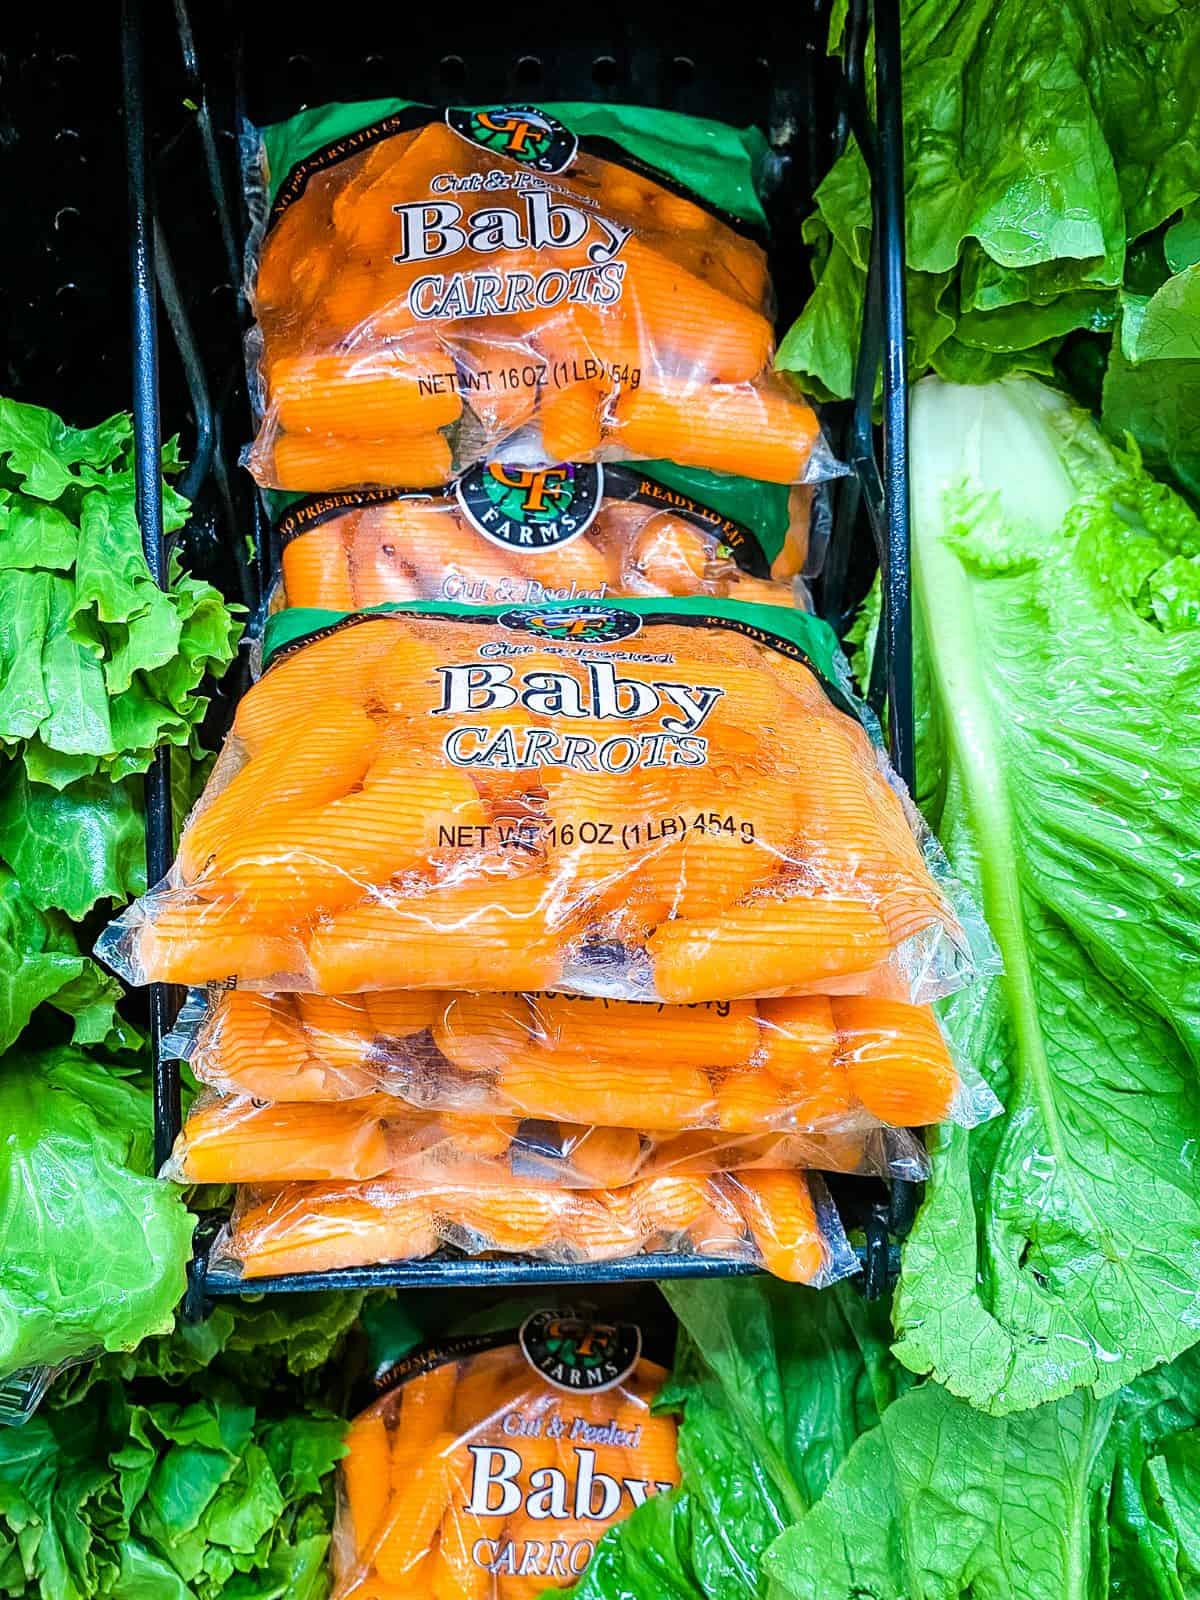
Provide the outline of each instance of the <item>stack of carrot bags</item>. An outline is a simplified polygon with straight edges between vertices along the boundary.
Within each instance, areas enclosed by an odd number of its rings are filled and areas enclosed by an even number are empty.
[[[762,249],[737,223],[755,212],[748,151],[732,131],[672,116],[671,159],[727,209],[697,202],[670,173],[646,169],[648,114],[581,107],[579,128],[529,108],[474,114],[387,106],[363,129],[345,106],[305,114],[262,138],[270,210],[255,295],[263,425],[248,460],[263,486],[308,492],[283,508],[281,586],[265,634],[262,675],[246,696],[168,877],[105,931],[99,951],[127,980],[192,988],[175,1040],[203,1086],[167,1170],[180,1182],[237,1184],[239,1201],[218,1250],[248,1278],[425,1257],[444,1248],[585,1263],[651,1252],[738,1260],[805,1284],[831,1281],[855,1264],[817,1171],[921,1173],[920,1126],[990,1116],[995,1102],[949,1053],[929,1004],[970,980],[987,956],[977,930],[949,898],[941,856],[888,768],[830,630],[802,609],[812,478],[829,470],[810,408],[771,373],[770,293]],[[636,469],[611,463],[638,453],[675,458]]]

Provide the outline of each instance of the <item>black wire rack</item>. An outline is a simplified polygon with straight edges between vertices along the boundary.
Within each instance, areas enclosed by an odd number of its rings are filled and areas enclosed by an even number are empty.
[[[871,174],[874,225],[853,399],[829,418],[851,475],[832,486],[833,536],[816,600],[822,614],[842,632],[875,569],[881,574],[882,614],[869,699],[885,720],[893,765],[914,788],[906,354],[905,243],[899,0],[851,0],[845,63],[827,55],[828,0],[812,0],[793,17],[731,18],[727,6],[689,7],[683,47],[676,10],[651,4],[603,18],[492,22],[426,19],[416,38],[407,12],[376,10],[308,23],[280,4],[230,0],[190,18],[185,0],[145,8],[143,0],[122,0],[122,82],[128,182],[137,507],[149,569],[162,584],[168,571],[158,470],[164,372],[189,417],[192,437],[185,493],[208,500],[224,530],[225,588],[255,609],[266,592],[276,557],[260,500],[235,464],[236,449],[251,426],[239,353],[245,313],[239,287],[247,222],[237,175],[236,134],[243,118],[264,124],[310,104],[402,93],[434,103],[596,98],[657,105],[765,127],[770,145],[765,197],[772,224],[774,274],[784,321],[803,301],[807,262],[800,229],[816,183],[850,136],[856,140]],[[425,1261],[242,1281],[208,1266],[208,1252],[222,1217],[209,1213],[197,1228],[188,1311],[199,1316],[210,1296],[338,1288],[567,1284],[743,1274],[746,1263],[659,1255],[588,1265],[435,1256]],[[838,1194],[863,1236],[863,1291],[872,1298],[886,1292],[915,1209],[918,1185],[847,1179]],[[178,997],[160,984],[150,992],[156,1160],[167,1159],[181,1122],[180,1064],[162,1051]],[[173,823],[166,757],[161,756],[146,778],[148,882],[165,877],[172,858]],[[170,250],[177,224],[193,239],[198,217],[207,233],[205,249]],[[168,56],[184,92],[164,97],[160,81]],[[178,122],[182,106],[189,120],[165,137],[158,122]],[[159,351],[160,304],[172,337]],[[874,424],[882,372],[882,426]]]

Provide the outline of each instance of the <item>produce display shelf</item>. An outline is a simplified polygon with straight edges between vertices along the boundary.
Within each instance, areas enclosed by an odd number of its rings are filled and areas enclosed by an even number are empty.
[[[816,597],[818,611],[843,633],[874,569],[882,575],[882,612],[869,699],[885,722],[893,766],[914,787],[906,358],[905,239],[898,0],[850,0],[845,65],[826,54],[828,0],[811,0],[786,18],[765,9],[755,28],[718,5],[690,7],[685,21],[671,6],[641,5],[574,23],[564,15],[486,23],[454,15],[426,18],[418,38],[406,13],[365,12],[305,21],[294,10],[260,0],[228,0],[190,18],[185,0],[122,0],[122,84],[128,180],[138,515],[150,571],[163,584],[168,566],[157,471],[163,435],[160,383],[167,358],[192,420],[184,492],[212,503],[224,530],[227,590],[260,608],[276,560],[263,508],[236,465],[237,448],[251,428],[240,364],[239,256],[247,227],[236,172],[237,131],[243,117],[265,123],[306,105],[400,92],[432,103],[552,99],[606,99],[662,106],[765,127],[770,145],[765,200],[772,221],[773,261],[784,326],[805,298],[806,269],[801,227],[815,185],[852,132],[871,173],[874,226],[853,401],[828,415],[835,449],[851,471],[826,489],[833,533]],[[655,1255],[585,1265],[439,1255],[422,1261],[250,1280],[208,1268],[208,1250],[222,1217],[213,1214],[197,1230],[188,1307],[197,1316],[212,1296],[332,1289],[586,1283],[746,1274],[745,1261]],[[836,1185],[849,1224],[861,1231],[864,1293],[883,1294],[896,1270],[897,1244],[911,1225],[918,1185],[849,1179]],[[179,998],[158,984],[150,992],[156,1160],[166,1160],[181,1124],[181,1065],[162,1050]],[[146,779],[148,882],[164,877],[172,860],[173,822],[167,758],[161,753]],[[146,64],[169,46],[182,61],[189,124],[164,139],[160,91]],[[207,268],[190,244],[199,214],[212,236]],[[186,217],[190,248],[171,252],[172,209]],[[172,336],[160,349],[159,301]],[[874,421],[882,371],[882,426]]]

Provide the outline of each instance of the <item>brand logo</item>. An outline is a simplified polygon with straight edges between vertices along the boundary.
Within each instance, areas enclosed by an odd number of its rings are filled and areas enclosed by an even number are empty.
[[[568,1393],[599,1393],[616,1386],[629,1375],[641,1355],[641,1331],[636,1325],[595,1323],[544,1309],[531,1315],[519,1330],[520,1347],[529,1365],[551,1385]]]
[[[527,633],[546,640],[580,643],[610,642],[628,637],[639,632],[642,620],[635,614],[599,604],[584,603],[545,609],[534,607],[518,608],[501,613],[497,619],[501,626],[513,631]]]
[[[567,464],[537,469],[494,463],[472,469],[456,485],[457,501],[467,521],[488,540],[508,550],[542,552],[565,545],[585,531],[598,512],[603,490],[603,470],[598,466]]]
[[[447,109],[446,123],[465,140],[517,162],[529,170],[549,174],[560,173],[573,161],[577,150],[577,138],[554,118],[534,106],[517,105],[468,111]]]

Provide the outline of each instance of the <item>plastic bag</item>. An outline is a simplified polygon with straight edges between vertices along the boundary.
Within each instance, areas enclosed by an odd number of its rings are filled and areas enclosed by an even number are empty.
[[[186,828],[172,874],[106,930],[96,949],[127,980],[345,994],[375,989],[556,990],[671,1003],[809,992],[867,993],[922,1002],[959,987],[976,968],[968,932],[931,873],[946,866],[857,717],[831,630],[805,613],[724,601],[661,599],[504,609],[428,602],[372,613],[281,612],[268,623],[268,670],[240,702],[231,737]]]
[[[753,194],[753,141],[709,121],[618,107],[494,108],[473,113],[395,103],[329,108],[247,137],[249,195],[258,225],[249,287],[257,320],[248,355],[263,422],[245,461],[261,486],[312,492],[346,487],[435,487],[487,457],[536,467],[569,460],[664,459],[777,483],[800,483],[837,473],[812,410],[787,377],[774,373],[773,299]],[[723,210],[703,195],[735,200],[740,215]]]
[[[798,580],[809,558],[808,497],[803,490],[792,491],[796,511],[787,513],[788,491],[781,489],[786,529],[774,557],[781,576],[769,582],[773,569],[756,531],[647,473],[627,467],[567,463],[543,470],[493,463],[475,468],[442,493],[417,495],[400,490],[362,490],[313,496],[290,506],[279,519],[283,605],[348,610],[424,598],[479,603],[536,604],[550,600],[602,599],[609,595],[707,595],[811,609],[807,588]]]
[[[189,1060],[195,1077],[225,1094],[281,1103],[336,1103],[384,1093],[431,1112],[546,1124],[568,1122],[667,1134],[711,1129],[729,1135],[810,1133],[857,1134],[876,1126],[918,1127],[949,1120],[971,1127],[997,1113],[998,1103],[970,1066],[954,1057],[930,1008],[871,998],[821,996],[669,1006],[550,994],[444,995],[434,991],[388,991],[337,997],[222,991],[188,1005],[168,1045]]]
[[[162,1176],[187,1184],[258,1184],[287,1181],[360,1180],[387,1177],[415,1183],[520,1186],[549,1184],[572,1188],[617,1187],[655,1176],[710,1173],[728,1170],[803,1168],[922,1180],[928,1171],[922,1147],[909,1132],[882,1128],[865,1117],[832,1118],[815,1131],[675,1134],[616,1127],[576,1126],[568,1122],[420,1110],[385,1094],[325,1103],[266,1103],[243,1096],[204,1095],[192,1106]]]
[[[260,1191],[241,1188],[232,1219],[213,1247],[213,1269],[237,1268],[244,1280],[282,1274],[309,1273],[428,1257],[446,1244],[470,1256],[498,1252],[569,1264],[618,1260],[650,1252],[757,1264],[786,1280],[821,1286],[859,1269],[821,1180],[803,1172],[768,1170],[706,1176],[664,1176],[615,1189],[411,1184],[389,1180],[283,1184]]]
[[[679,1482],[675,1421],[650,1409],[667,1376],[665,1369],[641,1357],[641,1332],[633,1323],[599,1323],[546,1309],[529,1316],[519,1329],[449,1338],[406,1357],[383,1376],[384,1394],[356,1418],[346,1436],[347,1453],[339,1469],[334,1551],[335,1600],[531,1600],[549,1588],[566,1588],[583,1572],[602,1533],[654,1494],[666,1492]]]

